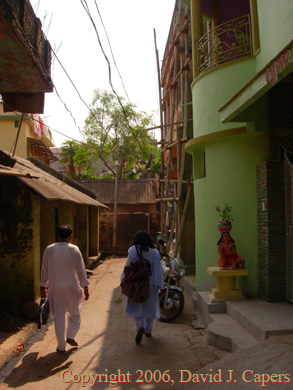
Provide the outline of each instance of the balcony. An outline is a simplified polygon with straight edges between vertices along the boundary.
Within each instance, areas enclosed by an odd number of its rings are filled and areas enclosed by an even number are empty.
[[[29,0],[0,0],[0,24],[1,28],[0,47],[0,89],[4,102],[4,112],[15,111],[35,113],[42,113],[44,104],[44,92],[53,92],[53,83],[50,75],[51,61],[51,47],[43,33],[40,20],[36,18]]]
[[[198,47],[199,75],[214,67],[252,54],[251,20],[249,14],[244,16],[234,19],[217,26],[209,31],[199,40],[197,45]]]

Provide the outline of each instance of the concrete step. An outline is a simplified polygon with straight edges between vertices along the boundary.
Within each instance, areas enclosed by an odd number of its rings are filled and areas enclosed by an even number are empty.
[[[185,276],[182,280],[182,285],[183,283],[185,293],[186,293],[191,297],[193,306],[195,310],[198,310],[196,294],[195,289],[195,275],[187,275],[189,276]]]
[[[255,338],[260,342],[266,340],[271,336],[293,334],[293,324],[292,320],[293,316],[293,305],[288,302],[269,303],[259,298],[254,298],[241,301],[226,301],[226,313],[232,318]]]
[[[225,302],[221,302],[213,303],[208,299],[208,295],[211,293],[208,291],[204,292],[199,292],[197,295],[197,303],[198,309],[200,312],[202,316],[205,323],[208,324],[212,322],[212,320],[210,316],[210,314],[221,313],[225,313],[226,311],[226,307]]]
[[[209,314],[211,322],[208,326],[207,340],[209,344],[214,346],[222,350],[233,352],[253,346],[259,342],[247,331],[227,314],[225,313],[219,313],[215,314]]]

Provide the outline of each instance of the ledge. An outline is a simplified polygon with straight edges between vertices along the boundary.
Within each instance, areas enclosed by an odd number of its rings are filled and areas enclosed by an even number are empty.
[[[248,270],[246,269],[225,270],[220,270],[219,267],[209,267],[208,266],[207,271],[212,277],[220,277],[239,276],[247,276],[248,274]]]

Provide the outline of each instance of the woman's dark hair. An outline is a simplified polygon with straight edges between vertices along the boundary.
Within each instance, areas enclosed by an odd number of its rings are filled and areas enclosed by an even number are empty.
[[[153,242],[151,238],[147,232],[142,230],[138,232],[137,232],[135,236],[133,241],[133,245],[137,245],[140,246],[141,250],[147,252],[148,252],[148,248],[154,248],[154,246]]]
[[[235,244],[235,242],[230,235],[230,233],[228,232],[225,232],[221,233],[221,236],[217,243],[217,246],[221,241],[222,243],[222,241],[224,234],[228,234],[231,241]]]
[[[67,224],[63,224],[59,226],[58,232],[58,236],[63,239],[65,239],[69,237],[72,234],[73,230],[71,226]]]

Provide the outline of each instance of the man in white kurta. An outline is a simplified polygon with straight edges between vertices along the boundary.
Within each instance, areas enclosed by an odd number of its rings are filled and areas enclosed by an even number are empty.
[[[40,285],[42,288],[42,295],[45,296],[48,288],[48,297],[50,308],[50,315],[54,320],[55,330],[57,341],[57,352],[65,352],[66,342],[73,346],[79,346],[74,339],[80,327],[81,319],[81,309],[83,296],[82,289],[83,287],[86,301],[89,297],[88,288],[89,282],[87,279],[84,263],[80,250],[77,246],[70,244],[72,229],[69,225],[61,225],[59,228],[59,242],[48,246],[44,253],[41,274],[41,280]],[[68,323],[66,334],[67,338],[65,341],[65,318],[66,312]]]

